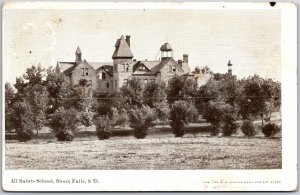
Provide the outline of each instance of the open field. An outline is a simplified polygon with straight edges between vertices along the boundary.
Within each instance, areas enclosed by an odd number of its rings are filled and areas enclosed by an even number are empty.
[[[245,138],[240,131],[235,135],[231,137],[211,137],[210,132],[211,128],[209,123],[192,123],[183,138],[175,138],[169,125],[159,125],[148,130],[148,135],[144,140],[139,140],[133,137],[132,129],[128,128],[114,129],[112,136],[109,140],[98,140],[95,134],[95,126],[87,128],[82,127],[72,142],[57,142],[54,134],[50,132],[48,128],[43,128],[40,133],[39,137],[24,143],[13,140],[6,140],[5,149],[5,157],[6,169],[116,169],[280,169],[282,165],[282,147],[281,132],[271,139],[265,138],[261,132],[261,122],[256,120],[255,124],[258,134],[253,138]],[[280,125],[281,121],[280,117],[274,117],[271,121]]]
[[[205,136],[193,138],[188,136],[184,138],[174,138],[167,134],[159,138],[150,136],[143,140],[138,140],[133,137],[114,137],[109,140],[101,141],[96,138],[85,140],[80,140],[76,139],[72,142],[62,142],[42,140],[25,143],[7,143],[5,148],[6,156],[6,169],[106,169],[272,169],[277,169],[281,168],[281,138],[270,139],[262,138],[251,138],[233,137],[229,138],[221,137],[209,137]]]

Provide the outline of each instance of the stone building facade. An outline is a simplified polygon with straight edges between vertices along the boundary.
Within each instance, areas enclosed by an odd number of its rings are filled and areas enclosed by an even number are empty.
[[[160,47],[161,57],[159,60],[150,61],[146,60],[135,60],[130,47],[130,36],[122,36],[115,42],[115,50],[112,56],[112,62],[89,62],[85,60],[82,60],[82,53],[79,47],[77,49],[75,53],[75,62],[57,62],[56,70],[62,72],[70,78],[70,82],[72,86],[79,84],[80,79],[87,79],[89,88],[94,92],[106,92],[117,91],[131,79],[136,78],[140,79],[143,83],[147,83],[156,80],[167,82],[171,78],[175,75],[179,75],[187,74],[196,80],[198,87],[205,84],[211,76],[218,77],[224,75],[232,75],[232,65],[230,61],[228,63],[228,73],[224,74],[213,74],[191,73],[188,62],[188,55],[184,53],[182,59],[175,61],[173,57],[173,49],[169,43],[165,43]]]
[[[126,36],[125,39],[123,35],[115,42],[115,50],[112,56],[112,62],[89,62],[85,60],[82,60],[82,53],[79,47],[77,49],[75,53],[75,62],[62,62],[58,61],[56,67],[56,71],[62,72],[70,78],[71,85],[77,85],[81,79],[86,79],[94,92],[105,92],[119,90],[124,85],[126,85],[129,79],[136,78],[140,79],[144,84],[155,80],[167,81],[175,75],[191,74],[191,72],[188,63],[188,55],[184,54],[182,60],[175,61],[173,58],[173,49],[169,43],[164,43],[160,48],[161,56],[160,60],[149,61],[145,60],[135,60],[130,47],[130,36]]]

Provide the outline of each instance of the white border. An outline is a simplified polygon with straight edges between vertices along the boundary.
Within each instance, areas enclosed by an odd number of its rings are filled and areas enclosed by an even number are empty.
[[[141,170],[122,170],[112,171],[90,170],[49,170],[45,171],[35,170],[5,170],[5,133],[4,129],[5,125],[3,119],[2,149],[3,147],[2,157],[3,189],[7,191],[228,191],[285,191],[296,190],[297,184],[297,12],[296,5],[291,3],[277,3],[275,7],[270,7],[268,2],[262,3],[208,3],[184,2],[164,3],[160,2],[154,3],[128,3],[121,2],[117,3],[109,2],[101,3],[91,2],[87,3],[81,2],[9,2],[4,4],[3,9],[33,9],[280,9],[282,21],[281,24],[281,56],[282,64],[281,68],[282,74],[282,125],[283,129],[282,140],[283,145],[282,150],[282,155],[283,162],[281,170],[183,170],[179,171]],[[100,184],[32,184],[28,183],[24,184],[14,184],[9,182],[14,178],[41,179],[74,179],[78,178],[87,179],[95,178],[99,180]],[[219,183],[206,185],[202,181],[213,180],[219,181]],[[4,116],[4,90],[2,91],[2,116]],[[268,183],[244,183],[248,181],[268,181]],[[224,183],[225,181],[239,181],[243,183]],[[282,183],[271,183],[271,181],[279,181]],[[5,56],[3,55],[3,63],[5,66]],[[5,43],[5,34],[2,39]],[[2,67],[3,76],[6,77]],[[5,49],[6,48],[2,48],[3,54]]]

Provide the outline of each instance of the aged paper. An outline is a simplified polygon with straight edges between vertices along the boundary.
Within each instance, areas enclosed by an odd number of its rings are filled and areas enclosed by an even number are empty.
[[[297,189],[297,34],[296,4],[291,3],[201,3],[183,2],[179,3],[71,2],[6,2],[3,6],[3,40],[2,57],[3,98],[2,167],[2,183],[4,191],[292,191]]]

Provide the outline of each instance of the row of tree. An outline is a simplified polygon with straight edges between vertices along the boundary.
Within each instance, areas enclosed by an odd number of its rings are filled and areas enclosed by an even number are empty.
[[[31,66],[22,77],[17,78],[13,88],[8,82],[5,86],[5,127],[6,131],[16,130],[19,140],[25,141],[31,139],[35,130],[37,135],[43,126],[49,126],[54,132],[58,140],[72,140],[77,128],[80,124],[87,126],[95,124],[99,139],[109,139],[109,131],[114,127],[128,124],[132,127],[137,138],[144,138],[147,134],[147,129],[155,125],[157,121],[169,122],[176,136],[183,136],[186,128],[190,122],[197,120],[200,113],[213,127],[212,135],[221,133],[226,136],[232,135],[238,128],[237,119],[247,120],[251,122],[256,118],[268,118],[273,110],[280,107],[281,93],[280,83],[270,79],[264,79],[257,75],[239,80],[234,76],[227,75],[213,74],[206,84],[199,88],[195,79],[187,75],[173,77],[166,83],[156,81],[144,84],[138,79],[134,78],[121,88],[119,92],[96,94],[91,99],[87,94],[90,89],[85,79],[81,80],[77,86],[71,86],[65,75],[50,68],[46,70],[39,66]]]

